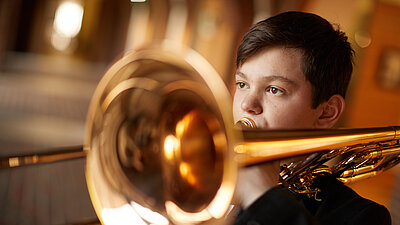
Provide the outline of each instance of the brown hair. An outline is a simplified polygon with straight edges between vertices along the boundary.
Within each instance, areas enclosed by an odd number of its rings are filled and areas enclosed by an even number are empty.
[[[301,68],[306,78],[312,85],[312,100],[314,108],[323,102],[328,100],[333,94],[338,94],[345,98],[346,93],[353,69],[353,58],[354,52],[345,34],[338,29],[334,29],[332,25],[326,20],[319,16],[314,14],[301,12],[285,12],[259,22],[252,27],[245,35],[238,49],[236,65],[238,69],[246,60],[262,50],[271,47],[278,46],[301,49],[303,55]]]

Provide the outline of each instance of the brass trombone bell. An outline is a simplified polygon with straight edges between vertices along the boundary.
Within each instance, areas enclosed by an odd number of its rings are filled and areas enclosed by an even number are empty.
[[[225,85],[211,65],[196,52],[169,44],[147,48],[127,54],[110,68],[98,85],[89,108],[86,129],[85,149],[87,156],[86,174],[89,192],[96,212],[101,221],[107,223],[107,213],[126,204],[154,211],[158,216],[148,216],[138,213],[141,219],[151,224],[164,223],[184,224],[199,223],[222,217],[229,206],[235,188],[237,166],[233,160],[233,151],[235,136],[231,114],[231,97]],[[175,50],[182,49],[181,53]]]

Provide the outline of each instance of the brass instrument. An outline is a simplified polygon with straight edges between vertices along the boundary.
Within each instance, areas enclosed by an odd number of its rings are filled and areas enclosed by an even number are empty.
[[[298,155],[299,151],[309,155],[303,160],[296,162],[292,162],[288,165],[281,166],[280,181],[294,191],[298,193],[315,194],[318,190],[313,183],[313,179],[319,175],[332,174],[344,183],[348,183],[374,176],[396,165],[400,162],[400,127],[396,127],[367,128],[359,129],[315,130],[301,130],[285,132],[286,131],[271,131],[266,135],[261,131],[243,131],[244,139],[243,144],[235,145],[235,152],[241,153],[237,156],[240,164],[247,165],[255,164],[259,162],[267,161],[275,158],[273,151],[282,152],[286,152],[288,156]],[[243,118],[238,121],[246,127],[256,128],[256,123],[249,118]],[[280,152],[279,157],[284,156]]]
[[[285,166],[281,172],[282,182],[301,193],[315,193],[312,183],[313,176],[323,173],[331,173],[346,182],[373,175],[396,165],[400,159],[400,127],[349,129],[313,130],[278,131],[240,130],[234,128],[232,114],[231,97],[225,85],[211,65],[196,52],[164,42],[161,46],[144,48],[127,54],[109,69],[97,87],[89,109],[86,125],[84,152],[87,156],[86,177],[89,191],[95,210],[102,223],[106,224],[112,219],[124,218],[135,224],[135,218],[150,224],[206,224],[223,223],[223,218],[230,205],[234,192],[238,167],[256,165],[263,162],[299,155],[309,155],[306,160]],[[339,162],[330,167],[326,166],[327,162],[333,160],[339,156],[344,156]],[[251,119],[246,118],[244,124],[251,127],[257,126]],[[116,213],[115,209],[122,209],[126,214]]]

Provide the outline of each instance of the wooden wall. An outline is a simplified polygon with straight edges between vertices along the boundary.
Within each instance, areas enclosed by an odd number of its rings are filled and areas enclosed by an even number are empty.
[[[367,31],[370,35],[371,39],[371,44],[363,50],[359,60],[358,69],[353,81],[353,85],[349,96],[348,107],[345,123],[347,127],[368,127],[377,126],[400,125],[400,7],[382,2],[378,2],[372,15],[370,25]]]

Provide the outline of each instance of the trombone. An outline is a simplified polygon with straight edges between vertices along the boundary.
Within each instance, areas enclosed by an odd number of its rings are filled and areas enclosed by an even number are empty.
[[[1,160],[1,167],[10,167],[86,157],[86,177],[89,193],[96,212],[100,220],[104,223],[106,212],[119,208],[125,204],[132,206],[139,217],[148,223],[175,224],[208,224],[222,220],[232,201],[236,183],[237,171],[239,167],[256,165],[268,161],[300,155],[307,155],[306,159],[300,162],[294,162],[282,168],[281,175],[281,182],[296,192],[311,194],[316,191],[312,184],[314,177],[327,173],[332,174],[345,183],[375,175],[392,167],[400,162],[400,127],[385,127],[353,129],[305,130],[279,130],[275,131],[241,130],[234,127],[231,116],[231,97],[223,81],[209,63],[196,52],[166,43],[159,46],[152,46],[128,53],[108,70],[99,84],[91,101],[86,122],[85,144],[71,149],[45,155],[19,156]],[[244,118],[242,124],[252,127],[252,121]],[[142,211],[155,213],[150,216]]]

